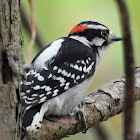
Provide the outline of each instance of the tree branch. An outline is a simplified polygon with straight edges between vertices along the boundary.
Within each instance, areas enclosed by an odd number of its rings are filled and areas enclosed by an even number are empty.
[[[100,89],[96,92],[91,94],[86,97],[85,96],[83,108],[84,108],[84,113],[86,120],[88,128],[93,127],[93,126],[98,124],[103,121],[105,121],[111,117],[120,113],[123,111],[124,95],[124,93],[125,77],[123,75],[123,77],[110,83],[105,87]],[[67,135],[71,135],[84,131],[83,125],[79,122],[76,116],[64,116],[66,117],[62,117],[56,122],[52,122],[44,119],[43,121],[43,125],[39,131],[35,134],[31,135],[27,135],[26,139],[27,137],[30,138],[34,136],[34,139],[49,140],[55,139],[59,139],[69,136]],[[140,67],[135,68],[135,82],[136,80],[135,87],[135,101],[140,100]]]
[[[135,123],[134,122],[135,118],[134,105],[134,96],[135,92],[134,87],[135,80],[134,75],[134,66],[135,64],[134,59],[133,46],[131,30],[131,25],[130,21],[129,12],[126,2],[126,0],[116,0],[120,13],[121,20],[122,26],[123,35],[124,39],[123,44],[124,53],[125,67],[126,80],[125,89],[125,94],[124,111],[124,140],[134,140],[134,134],[135,126],[134,128]]]

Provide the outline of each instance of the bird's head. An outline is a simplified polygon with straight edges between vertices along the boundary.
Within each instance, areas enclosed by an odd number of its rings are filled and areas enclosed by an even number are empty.
[[[114,42],[122,40],[122,38],[114,35],[112,31],[111,31],[104,25],[97,22],[87,21],[83,22],[82,22],[74,26],[70,32],[69,37],[72,38],[79,40],[84,43],[94,46],[101,47],[106,47],[110,44]]]

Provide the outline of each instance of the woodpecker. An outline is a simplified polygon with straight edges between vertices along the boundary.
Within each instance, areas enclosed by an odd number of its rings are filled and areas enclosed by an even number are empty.
[[[63,37],[54,41],[40,51],[35,57],[32,62],[32,68],[27,74],[27,81],[21,83],[21,103],[23,112],[22,115],[22,125],[25,130],[29,132],[37,132],[40,127],[41,127],[41,123],[43,119],[44,114],[49,116],[50,115],[62,116],[66,115],[71,114],[75,111],[77,107],[82,101],[84,97],[86,91],[90,83],[94,76],[100,61],[104,55],[109,45],[114,42],[122,40],[122,38],[116,36],[104,25],[97,22],[90,21],[86,21],[78,24],[74,26],[67,37]]]

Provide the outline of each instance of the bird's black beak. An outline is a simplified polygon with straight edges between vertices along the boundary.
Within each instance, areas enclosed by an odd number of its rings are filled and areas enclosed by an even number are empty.
[[[124,39],[121,37],[116,36],[114,35],[111,39],[112,42],[116,41],[120,41]]]

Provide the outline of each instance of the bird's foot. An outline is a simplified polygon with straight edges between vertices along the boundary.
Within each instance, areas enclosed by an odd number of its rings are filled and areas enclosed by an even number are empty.
[[[79,121],[80,127],[82,127],[84,131],[81,133],[86,133],[86,132],[88,129],[88,127],[86,119],[86,113],[84,109],[84,103],[83,102],[77,107],[76,108],[72,113],[69,114],[72,115],[76,115]]]

